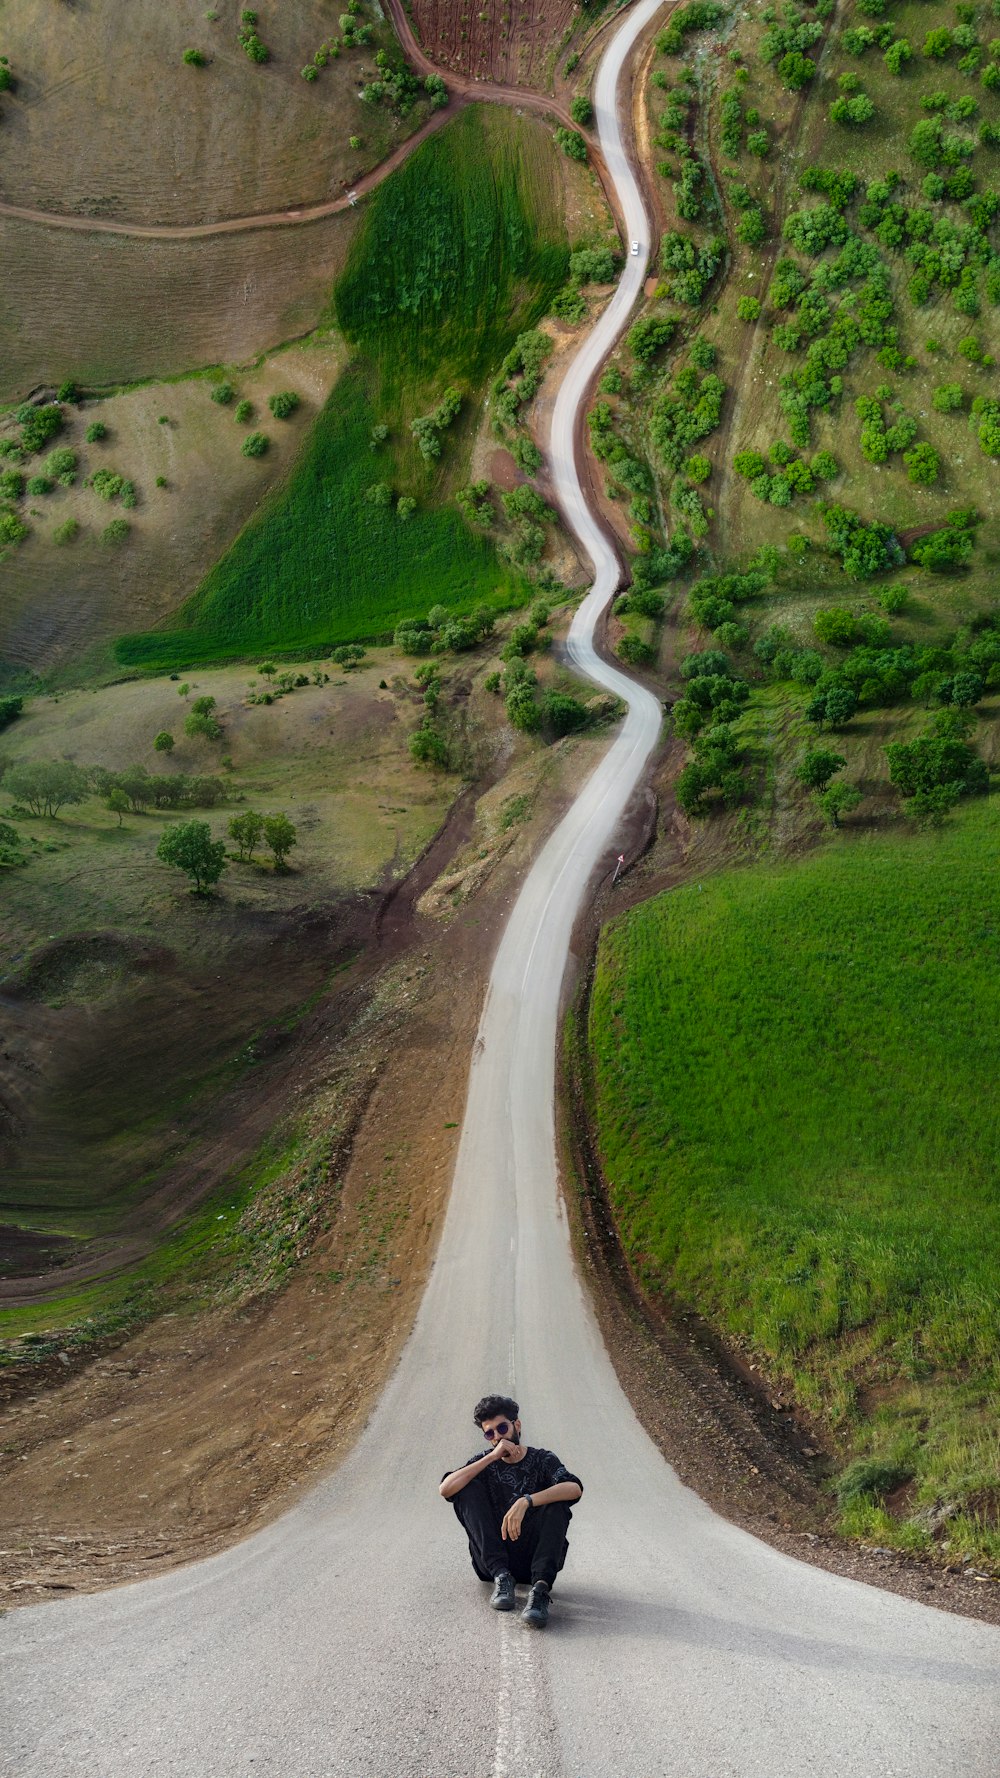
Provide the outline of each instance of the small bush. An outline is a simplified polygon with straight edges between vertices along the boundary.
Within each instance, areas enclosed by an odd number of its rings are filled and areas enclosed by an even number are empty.
[[[853,1461],[834,1483],[839,1506],[844,1507],[867,1500],[880,1500],[911,1479],[912,1469],[908,1466],[890,1458],[860,1457]]]
[[[570,114],[574,122],[582,127],[587,127],[592,123],[594,113],[591,101],[584,95],[579,95],[573,99],[570,108]]]
[[[588,157],[586,142],[580,133],[562,126],[555,129],[555,139],[558,145],[568,157],[580,162],[586,162]]]
[[[183,63],[190,66],[203,67],[207,64],[207,58],[203,52],[196,48],[187,48],[183,51],[182,58]]]
[[[108,435],[108,429],[105,423],[101,421],[94,421],[87,426],[85,433],[85,441],[89,444],[97,443],[106,439]]]
[[[108,546],[116,546],[126,540],[130,532],[130,526],[127,520],[118,518],[111,521],[105,528],[101,534],[101,543]]]
[[[269,446],[269,437],[260,431],[249,434],[243,441],[241,447],[242,454],[249,458],[259,458],[265,454]]]
[[[81,529],[79,522],[73,517],[67,519],[55,528],[53,535],[55,543],[60,546],[68,545],[75,541]]]
[[[211,399],[219,405],[228,405],[235,399],[236,389],[228,382],[224,381],[211,388]]]
[[[250,422],[254,414],[253,402],[244,398],[238,402],[234,411],[234,420],[239,424],[246,424]]]
[[[761,301],[755,297],[749,296],[743,296],[738,299],[736,312],[739,319],[748,322],[756,322],[759,318],[761,311]]]
[[[275,418],[283,420],[288,418],[293,414],[300,404],[300,397],[295,391],[284,391],[273,394],[268,401],[269,409]]]

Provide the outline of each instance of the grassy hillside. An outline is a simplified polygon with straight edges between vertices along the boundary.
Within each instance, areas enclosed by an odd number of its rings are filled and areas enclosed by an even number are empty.
[[[472,108],[424,146],[374,194],[335,296],[338,319],[357,357],[335,388],[288,480],[253,519],[181,614],[181,624],[167,633],[126,637],[118,655],[127,664],[181,665],[263,648],[316,646],[390,631],[404,613],[422,614],[433,604],[507,603],[518,597],[519,580],[445,498],[465,474],[473,410],[484,379],[519,332],[533,324],[566,274],[567,247],[551,136],[532,120]],[[425,462],[410,432],[412,421],[435,410],[450,387],[462,397],[459,415],[441,432],[441,459]],[[368,490],[383,489],[386,504],[374,504]]]
[[[1000,1225],[996,1180],[1000,1125],[989,1085],[998,1066],[996,961],[1000,906],[992,868],[1000,822],[993,803],[980,803],[945,833],[919,839],[871,839],[825,850],[798,864],[724,873],[657,898],[604,929],[590,1014],[599,1140],[615,1214],[628,1254],[648,1289],[668,1289],[703,1311],[792,1383],[802,1402],[833,1425],[844,1463],[858,1457],[841,1486],[851,1528],[917,1548],[939,1539],[1000,1558],[1000,1470],[996,1438]],[[890,1516],[882,1502],[903,1485]]]
[[[58,447],[74,452],[77,467],[68,487],[51,477],[47,492],[20,497],[15,510],[29,533],[3,560],[4,597],[0,611],[0,658],[45,678],[79,683],[89,670],[106,671],[110,639],[141,620],[155,625],[177,607],[179,591],[198,582],[296,457],[346,358],[342,339],[331,331],[252,365],[142,386],[65,407]],[[101,541],[109,523],[122,514],[120,501],[105,502],[88,481],[101,468],[114,470],[133,482],[137,503],[124,514],[130,529],[124,541],[112,547]],[[268,397],[291,389],[300,396],[300,406],[287,421],[275,421],[268,408]],[[240,449],[248,433],[264,429],[271,443],[263,458],[247,459]],[[30,458],[20,471],[30,480],[43,471],[48,449]],[[225,383],[234,393],[228,404],[211,399]],[[105,428],[102,438],[87,441],[95,426]],[[16,436],[18,428],[8,421],[7,436]],[[67,541],[66,526],[78,527]]]
[[[957,506],[976,505],[983,519],[979,542],[961,578],[984,591],[992,588],[998,546],[995,493],[1000,435],[971,404],[994,399],[992,362],[1000,350],[997,203],[1000,184],[1000,39],[987,6],[904,5],[891,13],[853,6],[777,4],[740,16],[715,0],[694,0],[660,36],[646,91],[648,143],[661,217],[659,284],[646,312],[667,337],[657,345],[635,339],[617,355],[622,385],[605,393],[611,424],[652,471],[659,500],[636,538],[643,549],[683,530],[718,563],[766,546],[778,549],[787,584],[806,590],[818,579],[845,580],[822,510],[830,502],[889,523],[903,551]],[[717,377],[721,396],[707,404],[683,384],[693,366],[696,384]]]
[[[19,836],[18,863],[5,845],[0,986],[7,1045],[0,1063],[0,1221],[80,1239],[115,1230],[126,1212],[165,1192],[168,1205],[239,1158],[244,1132],[232,1128],[233,1156],[212,1132],[219,1098],[257,1058],[271,1054],[303,1008],[330,984],[334,970],[368,935],[371,910],[354,897],[405,870],[431,838],[455,795],[457,778],[422,771],[409,754],[408,736],[423,710],[421,692],[395,676],[406,664],[389,655],[347,674],[333,668],[268,704],[247,700],[245,668],[214,670],[191,682],[135,682],[35,698],[3,735],[2,766],[62,758],[117,774],[137,766],[162,779],[208,779],[212,794],[190,808],[149,805],[116,813],[96,791],[49,819],[17,811],[5,790],[1,818]],[[247,810],[287,812],[299,835],[287,874],[275,873],[261,848],[249,863],[231,857],[216,896],[192,897],[187,878],[156,859],[157,843],[171,820],[205,820],[216,839],[227,839],[228,821]],[[221,732],[217,741],[184,732],[194,698],[212,696]],[[169,754],[153,747],[161,731],[175,738]],[[376,688],[384,673],[395,679],[394,693]]]

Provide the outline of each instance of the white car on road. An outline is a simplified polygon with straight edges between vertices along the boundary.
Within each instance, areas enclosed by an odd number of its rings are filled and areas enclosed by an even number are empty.
[[[640,243],[636,240],[632,240],[630,249],[631,255],[638,256],[640,252]]]

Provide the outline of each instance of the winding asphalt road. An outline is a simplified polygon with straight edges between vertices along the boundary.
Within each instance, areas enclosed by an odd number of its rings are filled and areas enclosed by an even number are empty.
[[[143,1584],[14,1613],[0,1624],[0,1768],[8,1778],[503,1778],[997,1778],[999,1633],[795,1563],[716,1517],[679,1483],[638,1425],[614,1375],[574,1269],[557,1190],[553,1114],[556,1013],[574,912],[659,732],[657,702],[594,656],[592,628],[617,579],[613,553],[584,508],[570,451],[575,404],[640,287],[646,254],[628,260],[621,288],[566,380],[554,417],[555,467],[563,506],[595,562],[596,580],[570,634],[577,665],[630,701],[623,729],[529,874],[498,949],[477,1039],[454,1184],[438,1257],[409,1345],[361,1441],[339,1471],[282,1520],[223,1555]],[[522,1402],[526,1439],[554,1447],[586,1481],[549,1627],[542,1635],[488,1610],[437,1478],[477,1448],[468,1411],[484,1388],[513,1388]],[[646,221],[618,139],[613,96],[628,47],[661,0],[640,0],[612,41],[598,74],[597,99],[604,152],[618,182],[630,232],[645,243]]]

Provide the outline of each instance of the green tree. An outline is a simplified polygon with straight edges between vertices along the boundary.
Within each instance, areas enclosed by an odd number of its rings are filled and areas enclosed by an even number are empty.
[[[238,846],[240,861],[249,861],[264,834],[264,818],[256,811],[248,810],[230,819],[228,826],[229,835]]]
[[[184,50],[182,56],[182,62],[186,65],[199,67],[203,67],[207,64],[207,59],[204,53],[197,48],[189,47]]]
[[[118,827],[122,827],[123,817],[129,809],[129,800],[124,790],[115,785],[109,792],[106,800],[108,809],[118,815]]]
[[[173,750],[175,743],[173,735],[168,731],[159,731],[154,739],[154,749],[159,752],[169,753]]]
[[[570,106],[570,114],[574,122],[583,128],[590,125],[593,119],[593,106],[589,98],[584,95],[577,95],[573,100]]]
[[[226,866],[226,850],[224,841],[213,841],[208,822],[192,820],[169,826],[161,836],[155,855],[160,861],[186,872],[194,881],[194,893],[203,894],[217,882]]]
[[[584,138],[576,131],[560,126],[555,131],[555,140],[567,156],[579,162],[587,162],[587,148]]]
[[[829,785],[816,799],[824,817],[833,828],[839,827],[841,816],[849,813],[859,805],[863,796],[857,786],[838,781]]]
[[[286,814],[282,812],[264,817],[263,824],[263,837],[274,858],[276,870],[285,870],[288,851],[297,844],[297,836],[295,827]]]
[[[266,434],[257,431],[248,435],[243,439],[241,447],[242,454],[249,458],[258,458],[265,454],[269,446],[269,439]]]
[[[202,737],[211,740],[216,740],[220,737],[222,732],[220,726],[211,714],[193,708],[185,718],[184,729],[185,735],[191,738]]]
[[[289,418],[300,405],[300,397],[296,392],[291,390],[274,393],[268,400],[269,409],[276,418],[284,420]]]
[[[6,789],[18,804],[22,804],[39,816],[55,817],[63,806],[79,804],[87,794],[89,787],[85,773],[72,762],[51,759],[20,762],[7,768],[4,779]]]
[[[810,748],[804,756],[796,773],[799,780],[810,789],[824,791],[832,777],[846,765],[846,758],[828,749],[818,748]]]

